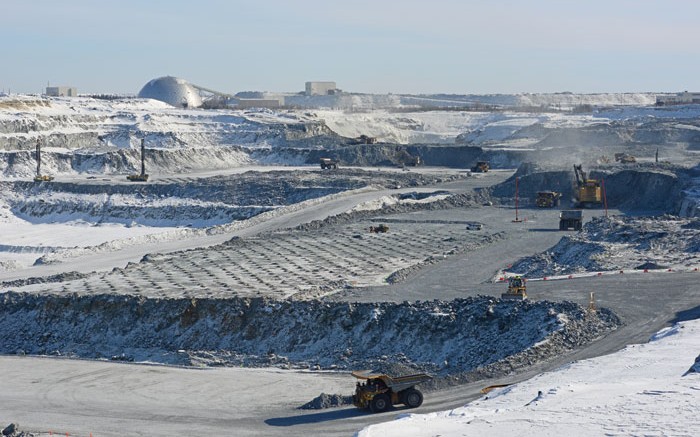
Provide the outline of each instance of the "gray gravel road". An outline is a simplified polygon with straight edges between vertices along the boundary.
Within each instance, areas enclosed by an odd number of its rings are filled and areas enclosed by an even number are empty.
[[[30,431],[52,431],[56,434],[118,436],[132,435],[165,436],[196,434],[211,435],[253,435],[286,436],[327,435],[348,436],[367,425],[393,419],[407,410],[401,408],[378,415],[367,414],[350,407],[317,411],[302,411],[295,408],[321,393],[351,393],[355,381],[347,374],[325,374],[290,372],[272,369],[194,369],[27,357],[0,357],[0,372],[3,376],[3,388],[0,392],[3,418],[31,425]],[[496,380],[475,383],[427,394],[423,407],[410,412],[424,413],[454,408],[478,397],[480,389],[489,384],[517,382],[573,361],[610,353],[632,343],[644,342],[661,327],[678,320],[700,317],[700,291],[696,285],[700,276],[696,273],[649,273],[530,283],[529,292],[533,299],[568,299],[587,304],[589,291],[596,291],[597,304],[615,309],[626,322],[624,327],[584,349],[529,369],[524,373]],[[482,284],[477,293],[499,295],[503,289],[503,284]],[[465,292],[453,293],[464,297]]]

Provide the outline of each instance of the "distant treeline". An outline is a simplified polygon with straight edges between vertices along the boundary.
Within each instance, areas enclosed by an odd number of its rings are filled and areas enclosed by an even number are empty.
[[[134,95],[122,94],[81,94],[81,96],[86,97],[102,100],[115,100],[130,99],[135,97]]]
[[[591,105],[586,104],[582,105],[578,105],[571,108],[567,108],[555,107],[550,105],[532,106],[515,106],[497,105],[478,103],[474,103],[467,106],[407,106],[395,108],[387,108],[389,112],[397,113],[441,111],[472,112],[510,112],[533,113],[588,113],[593,112],[595,108]]]

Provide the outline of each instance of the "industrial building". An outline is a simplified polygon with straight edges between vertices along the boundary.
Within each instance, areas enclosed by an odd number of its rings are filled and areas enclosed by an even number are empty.
[[[196,87],[183,79],[170,76],[166,76],[149,81],[141,90],[137,96],[141,98],[148,98],[161,101],[176,107],[187,108],[196,108],[201,106],[203,102],[198,90]]]
[[[75,97],[78,95],[76,87],[62,86],[49,87],[46,87],[46,95],[54,97]]]
[[[678,93],[674,95],[660,95],[656,97],[656,104],[661,106],[664,105],[671,105],[694,104],[700,104],[700,93],[691,92],[683,91],[685,92]]]
[[[255,98],[253,99],[238,99],[238,108],[244,109],[251,108],[278,108],[284,104],[278,99],[271,99]]]
[[[305,83],[305,93],[307,96],[335,94],[337,90],[335,82],[329,81],[311,81]]]

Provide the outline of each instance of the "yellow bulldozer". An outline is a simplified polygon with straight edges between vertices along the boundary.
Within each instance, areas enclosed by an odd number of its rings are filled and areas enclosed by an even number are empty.
[[[518,300],[522,300],[527,299],[525,279],[520,276],[516,276],[508,278],[508,287],[506,292],[501,295],[501,299]]]
[[[601,181],[596,179],[591,179],[587,178],[586,173],[582,170],[582,166],[580,165],[574,165],[574,169],[576,180],[576,185],[574,193],[575,197],[575,208],[594,208],[602,205],[602,198]]]

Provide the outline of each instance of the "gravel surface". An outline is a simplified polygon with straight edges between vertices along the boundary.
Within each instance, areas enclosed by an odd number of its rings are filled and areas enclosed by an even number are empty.
[[[614,216],[607,218],[596,218],[586,225],[582,232],[566,236],[550,250],[521,260],[514,264],[508,271],[530,277],[539,277],[588,272],[673,269],[689,271],[700,267],[700,221],[696,218],[682,218],[671,216],[637,217]]]

